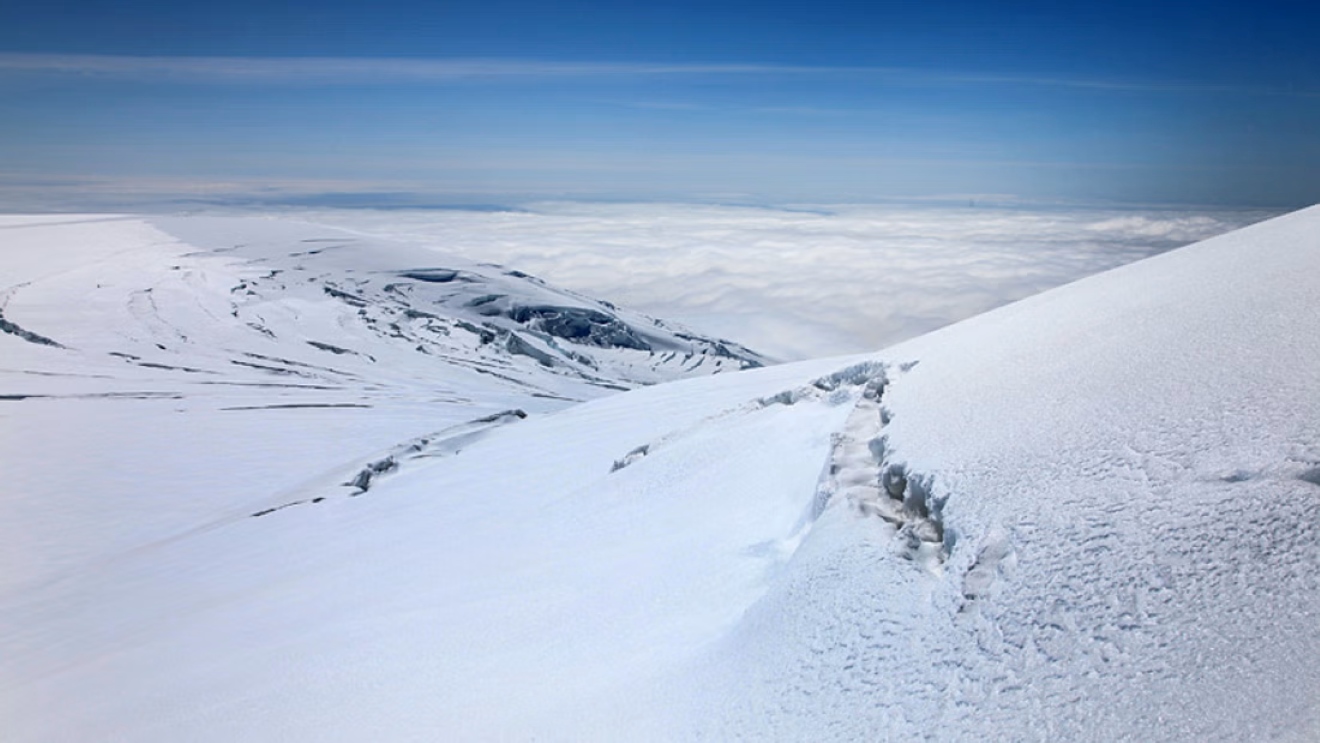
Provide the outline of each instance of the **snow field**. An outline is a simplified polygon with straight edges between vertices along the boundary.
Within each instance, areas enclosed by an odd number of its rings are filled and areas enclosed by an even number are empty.
[[[104,307],[114,347],[70,312],[68,286],[33,263],[7,295],[6,318],[69,349],[5,335],[4,462],[17,464],[4,487],[4,540],[22,571],[0,589],[0,722],[13,740],[466,739],[914,740],[1310,740],[1320,731],[1320,334],[1318,207],[1081,280],[877,353],[683,380],[611,395],[582,374],[466,339],[452,366],[413,366],[423,355],[358,321],[385,297],[355,284],[368,309],[327,296],[317,278],[350,268],[333,251],[313,276],[311,295],[257,288],[274,339],[225,321],[226,268],[151,288],[156,307],[133,314],[134,275],[162,276],[145,253]],[[53,245],[76,230],[105,230],[132,246],[132,220],[39,228]],[[173,227],[193,243],[231,244],[233,224],[199,221]],[[242,229],[275,247],[308,239],[306,224]],[[304,326],[334,346],[359,352],[345,355],[305,344]],[[136,360],[102,355],[127,343]],[[159,359],[205,372],[143,366]]]

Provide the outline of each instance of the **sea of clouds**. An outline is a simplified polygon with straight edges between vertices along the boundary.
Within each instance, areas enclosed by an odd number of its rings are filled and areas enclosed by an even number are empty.
[[[874,350],[1067,282],[1249,224],[1272,215],[1257,211],[942,207],[869,205],[792,209],[665,204],[543,203],[511,211],[317,209],[297,212],[298,218],[425,244],[444,252],[519,269],[566,288],[737,341],[782,361]]]

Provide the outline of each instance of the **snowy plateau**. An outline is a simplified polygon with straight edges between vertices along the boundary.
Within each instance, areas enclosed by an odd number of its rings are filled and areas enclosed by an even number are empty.
[[[6,741],[867,740],[1320,740],[1320,207],[1313,207],[1083,279],[868,355],[772,365],[747,348],[558,289],[517,271],[311,223],[254,217],[0,216],[0,738]]]

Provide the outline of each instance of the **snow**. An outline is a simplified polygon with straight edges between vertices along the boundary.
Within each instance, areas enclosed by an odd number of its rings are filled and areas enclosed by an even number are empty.
[[[882,399],[889,418],[880,470],[897,466],[926,480],[951,549],[940,570],[916,573],[855,534],[818,542],[819,554],[796,560],[704,670],[722,676],[716,699],[742,699],[748,686],[772,690],[732,715],[723,731],[807,738],[828,722],[841,737],[933,735],[957,740],[986,730],[1008,739],[1312,739],[1317,731],[1319,625],[1320,495],[1309,476],[1320,461],[1319,289],[1305,277],[1320,267],[1315,208],[1071,284],[888,350],[881,357],[918,365],[894,378]]]
[[[693,371],[636,350],[612,349],[596,372],[566,361],[553,367],[467,337],[376,332],[366,319],[387,311],[379,273],[437,266],[512,281],[474,263],[411,261],[408,247],[373,240],[297,269],[287,262],[305,240],[344,236],[308,223],[200,218],[34,221],[3,233],[6,320],[65,345],[62,349],[3,334],[0,536],[6,570],[0,594],[0,724],[7,740],[862,739],[1314,739],[1320,732],[1320,369],[1320,208],[1312,208],[1094,276],[866,356],[824,359],[612,391]],[[728,356],[621,311],[615,316],[716,363]],[[300,282],[260,284],[271,267],[304,271]],[[459,318],[465,304],[427,295],[438,316]],[[327,281],[364,299],[360,308],[323,292]],[[472,371],[475,363],[498,365],[500,378]],[[527,283],[527,302],[554,288]],[[560,293],[557,304],[600,307]],[[371,471],[366,489],[343,484]],[[244,324],[258,316],[273,338]],[[358,352],[329,353],[307,339]]]
[[[349,235],[327,227],[254,218],[139,218],[110,215],[60,215],[59,219],[17,218],[2,232],[4,283],[0,288],[1,456],[7,474],[0,515],[11,527],[0,547],[6,568],[0,586],[41,584],[111,554],[194,527],[200,521],[279,504],[306,490],[304,483],[358,468],[377,451],[507,409],[543,412],[645,382],[717,372],[755,362],[755,354],[629,312],[608,314],[636,327],[657,352],[573,345],[501,317],[485,317],[463,305],[471,296],[494,289],[529,303],[597,307],[595,303],[486,266],[451,259],[467,278],[458,288],[404,280],[396,274],[447,258],[432,251]],[[502,344],[517,336],[554,365],[508,353]],[[371,300],[366,307],[335,297],[331,291]]]

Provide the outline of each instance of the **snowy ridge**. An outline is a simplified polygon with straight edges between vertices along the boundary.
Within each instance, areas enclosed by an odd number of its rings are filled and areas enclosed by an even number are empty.
[[[703,737],[970,739],[986,736],[1025,740],[1153,738],[1187,740],[1313,739],[1320,729],[1316,565],[1320,563],[1320,493],[1307,478],[1320,451],[1320,378],[1310,371],[1320,360],[1314,328],[1320,320],[1320,293],[1301,277],[1319,267],[1318,209],[1312,209],[1078,282],[887,350],[881,358],[920,361],[885,387],[884,455],[908,472],[925,473],[944,528],[948,553],[940,575],[902,571],[887,542],[861,538],[839,509],[827,509],[790,566],[701,672],[713,675],[709,693],[724,702],[753,698],[739,712],[699,707],[725,723],[705,729]],[[1247,708],[1233,702],[1248,685],[1259,693]]]
[[[301,227],[334,237],[297,237],[237,220],[192,218],[158,223],[216,251],[269,270],[246,278],[230,292],[249,299],[235,304],[231,314],[259,332],[269,333],[262,310],[269,295],[287,303],[288,298],[321,292],[355,310],[352,321],[387,342],[490,373],[534,363],[543,370],[615,389],[684,376],[760,366],[763,360],[754,353],[728,341],[713,339],[550,286],[521,272],[318,227]],[[321,340],[307,340],[309,346],[338,355],[362,353]],[[297,226],[278,225],[287,233]]]
[[[31,442],[6,442],[22,491],[7,491],[4,549],[27,579],[0,586],[0,719],[14,740],[454,739],[829,740],[1313,740],[1320,731],[1320,363],[1320,208],[1312,208],[1065,286],[866,357],[820,360],[648,386],[568,406],[562,398],[599,388],[586,373],[554,371],[521,354],[498,371],[538,389],[479,374],[443,377],[444,396],[378,361],[308,347],[283,324],[273,330],[283,346],[232,359],[291,372],[237,366],[229,373],[314,388],[226,387],[219,398],[198,397],[210,374],[119,364],[141,377],[59,365],[69,352],[9,337],[36,360],[14,378],[41,384],[11,394],[115,395],[11,400],[2,411],[29,425]],[[91,342],[31,299],[14,321],[78,350]],[[361,344],[354,306],[347,323],[308,339],[385,359],[423,355]],[[102,467],[78,482],[40,456],[70,449]],[[269,460],[223,443],[268,425]],[[493,302],[492,323],[531,338],[512,305]],[[374,302],[384,277],[333,287]],[[539,334],[574,316],[543,314],[526,320]],[[588,321],[587,336],[615,343],[614,329]],[[359,403],[372,407],[280,408],[301,403]],[[128,485],[115,479],[114,461],[132,462]],[[336,310],[352,305],[303,280]],[[229,488],[206,486],[219,460]],[[130,433],[121,442],[100,436],[111,423]],[[56,568],[27,567],[26,554],[44,555]],[[207,446],[197,452],[173,440],[187,433]],[[165,372],[189,385],[147,385]],[[307,295],[286,305],[313,318]],[[193,482],[175,473],[174,459],[191,467]],[[49,513],[58,531],[28,513]],[[157,307],[185,307],[181,294]]]
[[[99,352],[136,367],[232,379],[237,367],[274,376],[326,385],[379,387],[398,372],[380,372],[381,365],[421,370],[445,364],[548,395],[546,374],[612,390],[684,376],[759,366],[762,360],[749,350],[549,287],[526,274],[449,258],[429,250],[383,242],[315,226],[252,218],[158,218],[150,224],[121,220],[112,227],[121,232],[173,231],[185,240],[175,249],[165,234],[123,236],[128,244],[123,250],[89,245],[81,254],[94,263],[79,263],[75,252],[66,270],[5,287],[0,299],[0,330],[31,343],[78,350],[84,366]],[[62,225],[33,224],[26,235],[12,225],[9,240],[93,239],[112,230],[98,219]],[[68,311],[79,294],[107,311],[99,317]],[[48,318],[59,312],[79,320],[74,327],[32,330],[52,326]],[[417,268],[445,259],[453,268]],[[133,265],[149,256],[168,264]],[[97,275],[89,270],[98,262],[111,271]],[[34,318],[18,324],[13,312]],[[133,238],[145,247],[134,256]]]
[[[535,415],[641,384],[757,366],[761,357],[739,346],[560,290],[518,272],[458,259],[434,251],[304,223],[251,218],[71,216],[58,219],[11,217],[0,241],[0,401],[8,430],[25,432],[0,450],[11,471],[6,504],[15,535],[1,553],[10,567],[0,585],[48,580],[141,542],[186,532],[203,522],[324,496],[360,478],[376,452],[512,408]],[[82,522],[114,525],[74,540],[61,536]],[[342,472],[316,493],[299,490],[319,472]],[[77,451],[77,466],[55,466],[50,451]],[[78,506],[66,502],[71,493],[84,493]]]
[[[888,365],[868,360],[814,379],[809,383],[754,400],[707,417],[682,430],[670,432],[655,440],[635,447],[611,464],[610,473],[617,472],[685,437],[693,436],[720,419],[736,415],[747,415],[772,406],[790,406],[803,403],[852,406],[840,431],[831,435],[831,447],[828,462],[803,521],[788,540],[800,540],[811,523],[840,495],[857,514],[877,518],[890,526],[897,552],[936,573],[951,546],[952,534],[947,544],[940,513],[944,500],[933,497],[933,478],[907,473],[904,464],[889,461],[883,431],[890,418],[881,401],[889,378]],[[897,368],[905,372],[912,365],[904,363]]]

